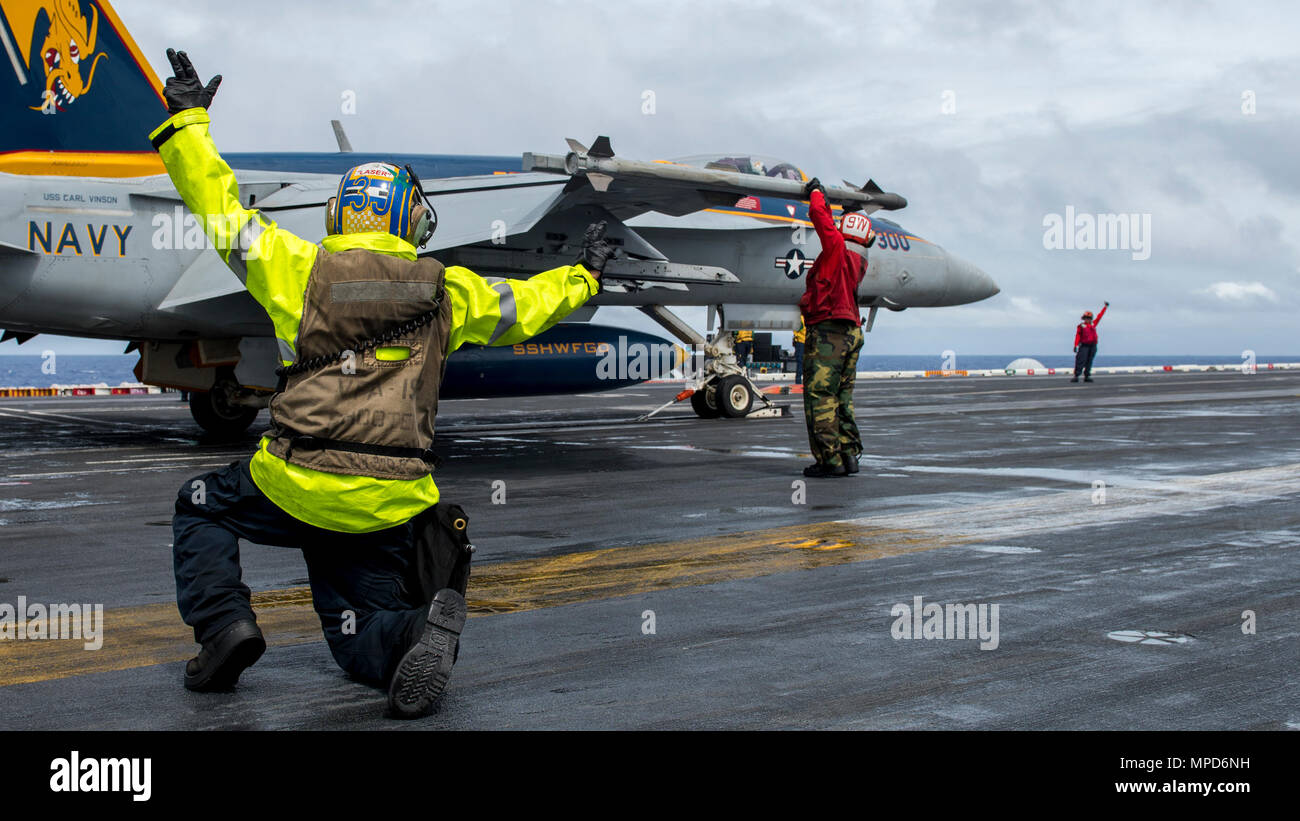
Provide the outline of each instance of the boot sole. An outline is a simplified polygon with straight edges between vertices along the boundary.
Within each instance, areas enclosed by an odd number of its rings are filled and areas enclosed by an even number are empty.
[[[394,717],[406,719],[420,717],[428,712],[447,687],[454,663],[459,639],[467,617],[467,607],[464,598],[456,590],[444,589],[437,594],[429,609],[424,629],[418,641],[405,655],[399,664],[389,688],[389,708]]]
[[[193,677],[186,675],[184,684],[187,689],[198,692],[202,692],[233,689],[243,671],[258,661],[265,651],[266,647],[264,638],[259,631],[232,645],[223,656],[215,660],[209,673]]]

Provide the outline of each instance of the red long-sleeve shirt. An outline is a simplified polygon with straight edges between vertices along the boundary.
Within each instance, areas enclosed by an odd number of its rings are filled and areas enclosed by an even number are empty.
[[[819,322],[831,319],[845,319],[860,325],[861,319],[857,298],[857,289],[865,274],[867,263],[862,256],[848,249],[821,191],[813,191],[810,198],[810,217],[822,248],[808,274],[805,292],[799,304],[806,325],[810,327]]]
[[[1082,322],[1077,326],[1074,344],[1076,348],[1081,344],[1096,344],[1098,341],[1098,335],[1096,330],[1096,326],[1101,320],[1106,310],[1106,306],[1103,306],[1092,322]]]

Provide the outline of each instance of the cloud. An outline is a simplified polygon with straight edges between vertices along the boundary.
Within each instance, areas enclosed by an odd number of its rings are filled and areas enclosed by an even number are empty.
[[[1012,307],[1023,313],[1030,314],[1036,316],[1042,315],[1044,312],[1035,304],[1033,299],[1029,297],[1012,297],[1010,300]]]
[[[1247,282],[1221,281],[1212,284],[1200,292],[1209,294],[1222,301],[1242,303],[1260,299],[1277,304],[1280,301],[1278,295],[1270,288],[1261,282]]]

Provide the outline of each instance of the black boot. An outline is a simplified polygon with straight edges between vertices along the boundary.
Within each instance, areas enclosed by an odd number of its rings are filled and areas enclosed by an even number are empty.
[[[199,655],[187,662],[185,672],[184,685],[187,689],[203,692],[232,689],[242,672],[258,660],[265,650],[266,644],[262,633],[254,621],[245,619],[231,624],[202,646]]]
[[[848,475],[844,464],[829,465],[818,462],[803,469],[803,475],[807,477],[814,478],[844,477]]]
[[[852,453],[848,451],[842,451],[840,455],[841,459],[841,463],[844,467],[847,475],[857,474],[859,470],[858,455]]]
[[[446,689],[458,651],[459,636],[463,630],[467,616],[467,605],[462,595],[454,589],[446,588],[437,593],[429,608],[423,630],[400,662],[390,684],[388,700],[391,713],[395,718],[417,718],[427,713]]]
[[[1072,383],[1077,383],[1079,382],[1079,378],[1076,374],[1070,381]]]

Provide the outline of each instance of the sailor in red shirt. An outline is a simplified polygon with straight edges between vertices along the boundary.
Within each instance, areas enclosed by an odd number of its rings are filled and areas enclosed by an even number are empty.
[[[810,447],[817,462],[803,470],[805,477],[843,476],[858,472],[858,458],[863,448],[854,416],[853,399],[857,361],[864,342],[856,291],[867,269],[867,249],[876,239],[868,216],[847,209],[837,226],[819,181],[815,177],[804,187],[810,201],[809,214],[822,248],[808,274],[806,289],[799,305],[807,331],[804,356],[804,404]]]
[[[1094,319],[1091,311],[1087,311],[1082,315],[1080,324],[1077,326],[1074,347],[1076,358],[1074,373],[1071,382],[1077,383],[1082,372],[1085,382],[1092,382],[1091,373],[1092,364],[1096,354],[1098,339],[1096,328],[1104,315],[1109,303],[1104,301],[1104,306]]]

